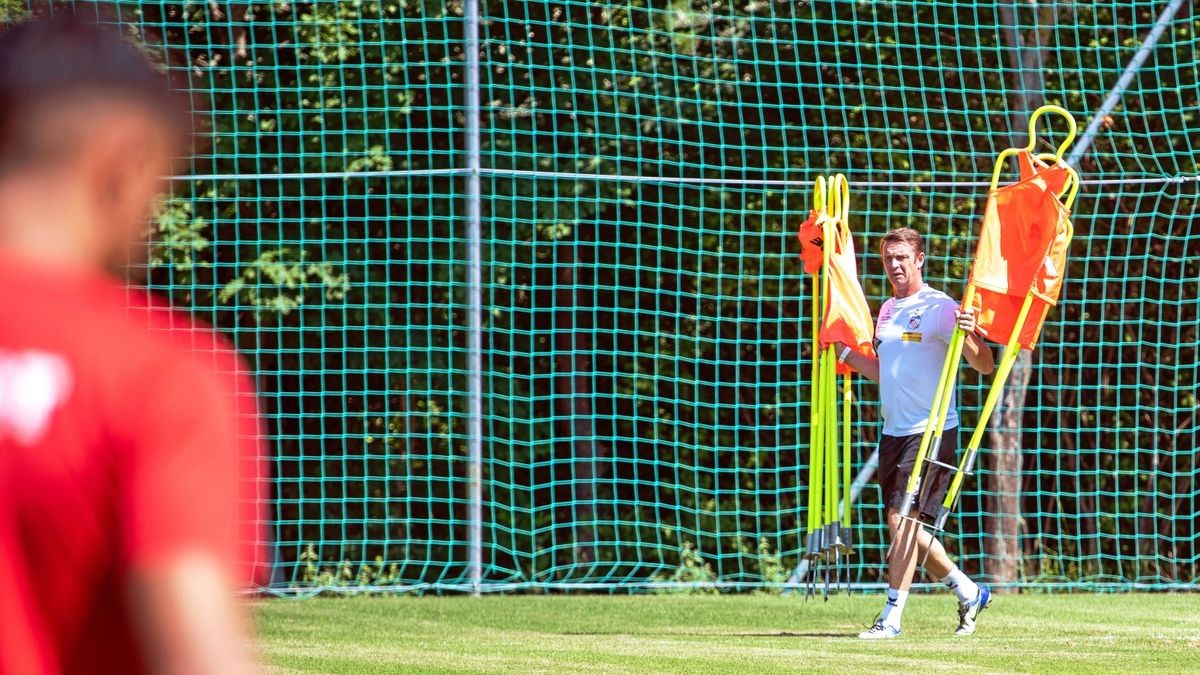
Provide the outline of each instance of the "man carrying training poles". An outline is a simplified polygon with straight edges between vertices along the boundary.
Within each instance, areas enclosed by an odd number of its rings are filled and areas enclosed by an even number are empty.
[[[901,618],[919,557],[927,569],[955,592],[959,602],[959,635],[973,634],[978,613],[990,602],[990,592],[974,583],[949,559],[941,543],[912,518],[901,517],[908,482],[928,423],[940,373],[956,326],[967,335],[962,351],[971,367],[983,374],[991,373],[995,365],[991,351],[977,335],[975,311],[960,312],[958,304],[946,294],[924,284],[922,270],[925,258],[924,238],[915,230],[903,228],[890,231],[880,243],[880,254],[894,295],[881,308],[875,330],[876,359],[836,343],[839,359],[879,384],[883,426],[879,447],[879,478],[892,542],[887,555],[889,586],[886,604],[874,625],[859,636],[865,639],[895,638],[901,633]],[[929,466],[911,515],[930,521],[936,517],[951,481],[956,460],[958,418],[952,396],[936,464]]]
[[[1006,149],[997,156],[975,256],[961,306],[923,282],[924,244],[918,232],[904,227],[886,234],[879,250],[894,294],[882,307],[875,329],[875,357],[840,342],[833,344],[841,361],[879,384],[883,423],[878,469],[892,543],[887,554],[889,586],[885,607],[872,627],[859,635],[864,639],[888,639],[900,635],[902,614],[919,556],[928,570],[954,591],[959,601],[958,635],[972,635],[979,613],[989,605],[990,592],[971,581],[948,557],[939,541],[925,527],[941,531],[959,499],[964,477],[971,474],[988,421],[1021,348],[1033,350],[1049,310],[1058,300],[1067,266],[1066,255],[1073,231],[1069,214],[1080,185],[1076,172],[1061,159],[1075,137],[1076,124],[1070,113],[1057,105],[1043,105],[1029,117],[1029,144]],[[959,361],[962,357],[984,376],[996,372],[961,461],[957,457],[959,423],[955,400],[955,384]],[[1048,113],[1064,117],[1068,135],[1054,153],[1038,152],[1037,120]],[[1020,179],[1000,188],[1000,174],[1008,158],[1015,158]],[[998,366],[984,339],[1005,345]]]

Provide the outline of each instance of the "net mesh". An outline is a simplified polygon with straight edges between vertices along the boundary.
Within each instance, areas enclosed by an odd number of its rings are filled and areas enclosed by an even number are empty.
[[[872,2],[484,0],[480,7],[483,276],[483,582],[488,589],[709,581],[739,586],[784,582],[800,562],[806,483],[811,288],[799,265],[794,231],[811,206],[811,180],[840,171],[851,179],[851,222],[873,312],[891,294],[874,251],[882,232],[910,225],[928,234],[927,282],[961,297],[994,159],[1003,147],[1025,144],[1027,115],[1041,103],[1058,103],[1087,123],[1149,32],[1166,2]],[[158,219],[147,282],[235,337],[257,372],[271,428],[275,587],[459,586],[469,581],[468,292],[465,6],[459,1],[388,0],[279,3],[99,3],[214,112],[198,119],[202,146]],[[1083,157],[1068,280],[1030,365],[1019,407],[998,411],[1007,435],[991,436],[946,543],[963,568],[1031,585],[1189,585],[1198,579],[1197,420],[1200,140],[1197,20],[1184,2]],[[884,579],[879,490],[870,482],[853,508],[857,530],[851,580],[870,584]],[[856,379],[856,473],[878,440],[877,390]],[[977,419],[985,382],[965,373],[958,393],[966,429]],[[992,449],[1007,441],[1020,449],[1007,465]],[[1041,134],[1045,150],[1064,139],[1060,125]]]

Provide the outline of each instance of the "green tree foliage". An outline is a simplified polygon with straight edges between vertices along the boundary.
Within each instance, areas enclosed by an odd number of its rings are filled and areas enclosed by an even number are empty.
[[[962,279],[985,189],[910,183],[987,181],[995,154],[1025,133],[1011,128],[1012,94],[995,7],[988,3],[695,1],[609,3],[484,0],[482,9],[485,333],[486,562],[493,581],[670,577],[683,550],[686,569],[749,582],[778,576],[779,555],[795,552],[806,432],[809,323],[793,234],[811,203],[806,181],[835,170],[877,187],[854,191],[853,204],[869,298],[881,302],[887,290],[870,253],[873,239],[891,226],[913,225],[930,233],[930,278],[956,285]],[[278,536],[290,579],[320,579],[317,561],[371,561],[393,581],[456,581],[464,574],[466,530],[465,60],[461,1],[337,1],[288,3],[127,3],[168,67],[214,112],[199,119],[206,143],[160,216],[149,281],[236,335],[267,392],[275,453]],[[1090,575],[1082,566],[1136,553],[1138,532],[1164,532],[1153,516],[1179,508],[1170,494],[1194,494],[1196,283],[1195,184],[1089,188],[1079,202],[1072,280],[1045,342],[1063,345],[1042,355],[1026,418],[1029,475],[1057,482],[1026,485],[1031,573]],[[1153,81],[1131,92],[1082,166],[1086,178],[1197,175],[1195,20],[1178,20],[1154,56]],[[1086,119],[1132,55],[1158,6],[1144,3],[1056,3],[1043,95]],[[578,482],[588,483],[594,552],[580,552]],[[1148,486],[1147,463],[1172,462],[1174,478]],[[978,551],[977,521],[963,520],[962,551]],[[874,390],[863,388],[862,419],[875,420]],[[1050,571],[1036,566],[1056,555],[1079,569]],[[979,383],[969,380],[962,394],[968,408],[978,401]],[[1148,571],[1136,565],[1110,572],[1133,580]],[[1159,577],[1193,579],[1195,570],[1174,568]],[[1116,506],[1097,506],[1096,495],[1115,495]],[[1194,565],[1196,550],[1171,553]]]

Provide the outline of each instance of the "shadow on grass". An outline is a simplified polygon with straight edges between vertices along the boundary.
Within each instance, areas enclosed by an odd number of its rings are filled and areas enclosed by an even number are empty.
[[[714,638],[747,637],[778,638],[824,638],[843,639],[856,638],[856,636],[848,633],[812,631],[804,632],[785,631],[763,632],[692,632],[681,631],[661,632],[639,632],[635,634],[617,631],[565,631],[556,634],[564,636],[595,637],[609,636],[642,637],[688,637],[699,638],[703,637]]]

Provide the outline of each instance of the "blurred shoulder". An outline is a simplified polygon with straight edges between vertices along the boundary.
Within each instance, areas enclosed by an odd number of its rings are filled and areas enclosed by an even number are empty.
[[[173,307],[164,299],[144,289],[131,289],[125,308],[125,314],[134,330],[143,331],[166,347],[174,351],[201,352],[212,352],[231,356],[235,354],[234,347],[230,340],[216,331],[211,325],[191,314]]]
[[[159,352],[159,358],[169,359],[176,368],[188,368],[207,372],[219,378],[226,386],[245,393],[253,387],[248,382],[248,367],[236,350],[232,341],[201,319],[187,312],[174,308],[164,299],[140,288],[136,293],[132,293],[126,309],[126,316],[136,330],[145,334]]]

